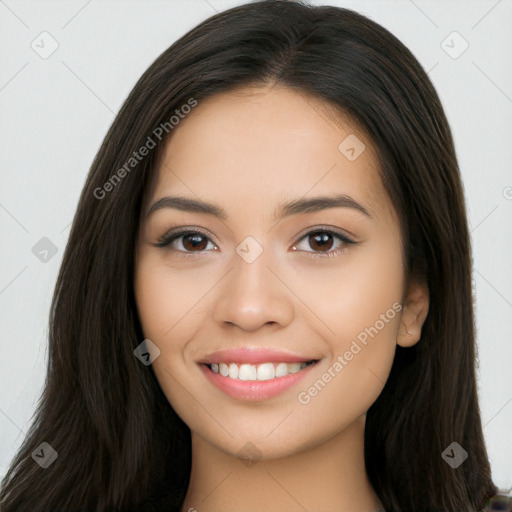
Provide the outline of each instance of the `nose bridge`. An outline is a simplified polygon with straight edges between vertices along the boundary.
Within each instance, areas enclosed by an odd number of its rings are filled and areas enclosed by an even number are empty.
[[[263,248],[263,243],[252,237],[246,237],[236,248],[233,257],[233,267],[226,277],[219,296],[216,301],[214,309],[214,319],[219,322],[234,324],[245,330],[253,330],[267,323],[276,323],[285,325],[291,321],[294,313],[294,306],[291,294],[270,269],[275,267],[275,260],[269,247]]]

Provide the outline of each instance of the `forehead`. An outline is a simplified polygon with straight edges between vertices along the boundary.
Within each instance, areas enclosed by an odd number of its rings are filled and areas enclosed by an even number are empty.
[[[161,154],[155,176],[151,196],[152,201],[169,192],[195,196],[221,203],[229,210],[229,204],[244,204],[264,208],[284,199],[295,199],[308,195],[343,193],[351,195],[367,205],[373,211],[389,207],[389,200],[381,182],[377,154],[367,135],[349,118],[325,102],[283,86],[248,88],[215,95],[200,102],[174,129]]]

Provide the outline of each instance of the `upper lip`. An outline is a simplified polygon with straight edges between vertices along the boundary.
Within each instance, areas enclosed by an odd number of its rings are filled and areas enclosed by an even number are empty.
[[[270,362],[282,362],[287,363],[317,361],[318,357],[303,356],[289,352],[268,348],[239,347],[217,351],[207,356],[197,363],[207,364],[229,362],[241,364],[256,364]]]

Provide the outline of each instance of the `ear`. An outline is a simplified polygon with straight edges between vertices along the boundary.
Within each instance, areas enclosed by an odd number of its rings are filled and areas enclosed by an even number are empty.
[[[402,312],[397,338],[397,344],[403,347],[409,347],[414,345],[421,339],[421,330],[428,313],[429,307],[429,292],[427,284],[416,281],[411,281],[408,285],[404,308]]]

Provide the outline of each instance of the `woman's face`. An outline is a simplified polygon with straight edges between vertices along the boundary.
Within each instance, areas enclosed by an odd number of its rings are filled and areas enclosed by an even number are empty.
[[[406,310],[401,310],[408,293],[402,267],[400,228],[393,207],[379,177],[376,153],[368,138],[350,122],[334,123],[322,102],[278,86],[217,95],[203,101],[174,129],[160,161],[158,177],[150,194],[148,208],[167,196],[184,198],[181,202],[168,200],[142,219],[136,254],[135,291],[138,311],[144,334],[161,352],[152,364],[157,380],[173,408],[196,435],[222,451],[236,455],[250,442],[261,458],[283,457],[320,444],[357,421],[364,423],[365,413],[380,393],[389,374],[397,343],[409,345],[416,341],[414,321],[410,320],[408,337],[403,326]],[[182,227],[201,234],[177,235],[167,246],[157,247],[157,243]]]

